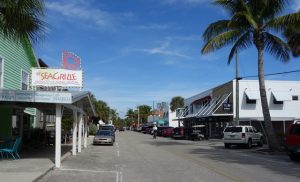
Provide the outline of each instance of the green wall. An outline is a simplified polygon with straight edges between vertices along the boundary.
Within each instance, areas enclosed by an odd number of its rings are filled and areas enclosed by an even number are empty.
[[[11,121],[12,113],[12,109],[10,108],[0,108],[0,137],[10,137],[12,133],[11,134],[12,130],[12,125]]]

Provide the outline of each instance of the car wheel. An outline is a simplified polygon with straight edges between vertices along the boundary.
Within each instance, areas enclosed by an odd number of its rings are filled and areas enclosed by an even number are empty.
[[[263,138],[261,138],[259,144],[258,142],[258,146],[261,146],[259,147],[263,146]]]
[[[289,154],[288,154],[291,160],[294,161],[299,161],[300,159],[300,157],[296,156],[295,154],[290,152]]]
[[[231,144],[226,143],[224,144],[225,148],[230,148]]]
[[[248,149],[252,148],[252,140],[250,139],[248,139],[247,147]]]

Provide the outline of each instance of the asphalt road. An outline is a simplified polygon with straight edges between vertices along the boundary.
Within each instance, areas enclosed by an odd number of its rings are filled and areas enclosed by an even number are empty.
[[[197,182],[206,181],[210,182],[227,181],[271,181],[277,182],[300,181],[300,163],[290,161],[288,157],[284,155],[267,155],[253,152],[256,148],[250,150],[236,147],[231,149],[225,149],[220,141],[213,140],[207,141],[194,141],[176,140],[158,137],[155,141],[151,136],[129,131],[116,133],[116,142],[114,146],[90,146],[81,153],[76,156],[71,156],[64,161],[61,168],[51,171],[39,181],[59,181],[86,182],[90,181],[105,182]]]

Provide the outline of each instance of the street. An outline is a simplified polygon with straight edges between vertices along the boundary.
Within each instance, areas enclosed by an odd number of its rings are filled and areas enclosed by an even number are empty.
[[[48,181],[70,181],[79,182],[86,181],[109,182],[174,182],[225,181],[286,181],[300,181],[300,163],[293,162],[285,155],[269,155],[253,152],[256,149],[246,149],[238,147],[234,147],[231,149],[225,149],[221,140],[197,141],[175,140],[168,138],[157,137],[157,139],[152,139],[152,135],[146,135],[130,131],[124,132],[116,132],[116,141],[114,146],[95,146],[91,145],[76,156],[71,156],[62,162],[62,167],[51,171],[40,179],[41,182]]]

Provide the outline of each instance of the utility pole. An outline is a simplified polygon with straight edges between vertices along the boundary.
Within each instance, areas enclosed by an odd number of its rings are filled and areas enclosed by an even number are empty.
[[[154,122],[154,100],[153,103],[153,109],[152,107],[153,111],[152,114],[153,120],[153,124]]]
[[[139,123],[139,119],[140,121],[139,116],[139,104],[137,108],[138,112],[138,128],[140,124]]]
[[[236,104],[235,102],[236,106],[236,112],[235,125],[239,125],[239,84],[238,69],[238,54],[236,50]]]

